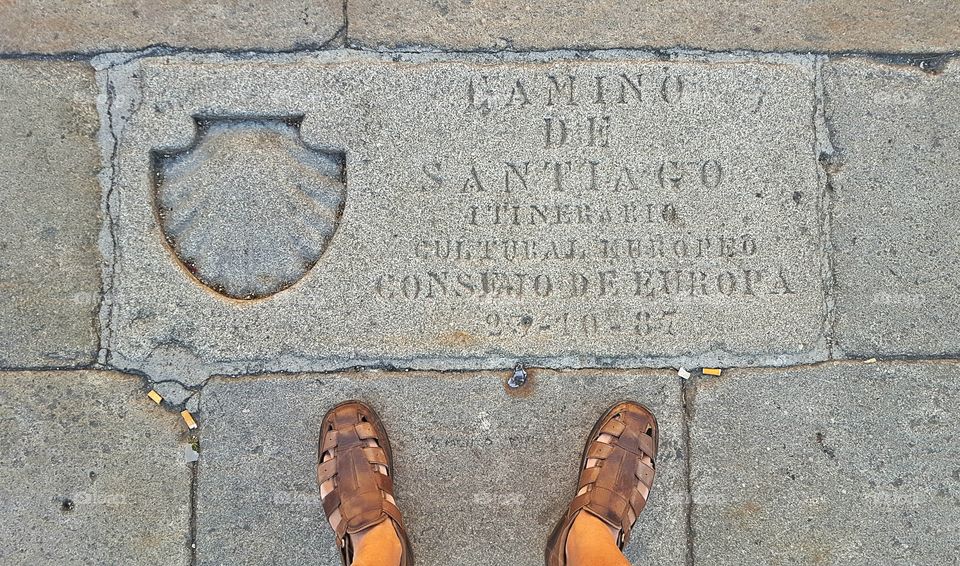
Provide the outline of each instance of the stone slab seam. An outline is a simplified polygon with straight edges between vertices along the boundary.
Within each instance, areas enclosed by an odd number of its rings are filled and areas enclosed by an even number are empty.
[[[467,373],[477,373],[496,374],[506,381],[514,371],[514,367],[494,369],[414,369],[398,367],[369,368],[357,366],[349,369],[341,370],[311,371],[275,371],[246,374],[216,373],[210,379],[256,380],[269,376],[293,377],[307,373],[321,376],[326,375],[355,376],[359,379],[370,380],[380,377],[386,377],[391,373],[408,373],[415,372],[417,376],[455,379]],[[776,371],[813,368],[828,365],[846,366],[851,365],[894,363],[960,363],[960,358],[953,356],[932,356],[918,357],[901,356],[878,358],[874,363],[861,359],[845,359],[823,360],[802,364],[783,366],[748,366],[733,368],[723,368],[723,371],[750,370],[763,370]],[[615,368],[602,366],[553,368],[549,367],[524,365],[524,369],[529,373],[544,372],[555,374],[570,372],[603,373],[613,377],[635,374],[638,371],[651,373],[666,372],[676,373],[676,369],[643,367],[629,368]],[[202,390],[203,385],[195,386],[198,391]],[[693,370],[698,368],[689,368],[696,375]]]
[[[310,55],[332,50],[361,53],[373,53],[387,55],[448,55],[455,58],[482,55],[494,56],[537,55],[550,55],[564,53],[574,56],[587,56],[604,53],[623,54],[651,54],[662,60],[669,60],[674,57],[694,54],[756,58],[764,56],[823,56],[832,61],[847,59],[865,59],[875,63],[901,67],[914,67],[931,74],[937,74],[953,59],[960,57],[960,51],[903,53],[866,51],[813,51],[710,50],[678,46],[669,48],[657,47],[611,48],[580,48],[513,50],[492,50],[484,49],[464,50],[420,48],[415,47],[405,48],[380,49],[348,44],[338,44],[335,37],[329,41],[315,46],[306,45],[285,49],[236,49],[222,48],[210,49],[177,47],[164,44],[156,44],[135,50],[123,51],[74,51],[50,53],[28,52],[0,52],[0,60],[26,60],[64,62],[91,61],[101,57],[131,60],[143,57],[164,56],[218,54],[244,59],[252,59],[272,55]],[[346,23],[338,34],[345,32],[347,28]]]
[[[191,566],[195,566],[198,562],[197,553],[198,514],[199,468],[199,460],[189,463],[191,474],[190,485],[189,502],[190,510],[188,540]],[[200,427],[191,434],[190,438],[198,454],[201,443]]]
[[[837,155],[833,141],[833,132],[826,119],[826,91],[823,80],[822,69],[828,58],[823,56],[818,56],[814,63],[812,131],[814,135],[812,152],[818,162],[817,173],[821,191],[818,201],[820,216],[819,222],[820,240],[823,247],[821,257],[823,263],[821,267],[823,282],[825,307],[823,328],[827,344],[828,359],[835,359],[835,354],[837,309],[836,304],[836,277],[833,235],[834,188],[832,175],[835,171]]]
[[[317,43],[302,43],[286,49],[246,48],[202,48],[175,46],[163,43],[152,44],[141,48],[129,50],[98,50],[76,51],[42,52],[20,52],[14,51],[0,52],[0,59],[20,59],[46,61],[87,61],[103,55],[154,53],[169,55],[185,53],[230,54],[243,55],[247,54],[256,55],[314,53],[330,50],[345,48],[346,24],[343,24],[328,41]]]
[[[695,534],[693,522],[694,503],[692,493],[692,447],[691,424],[693,413],[693,404],[695,400],[695,389],[691,379],[680,379],[682,417],[681,421],[685,459],[684,475],[686,492],[685,499],[686,540],[687,544],[686,555],[686,566],[695,566]]]
[[[100,114],[100,132],[98,133],[102,165],[99,176],[101,190],[100,207],[103,223],[100,227],[99,243],[102,260],[100,275],[100,289],[97,336],[99,342],[97,350],[97,361],[106,365],[109,346],[110,323],[109,318],[110,308],[107,302],[108,291],[113,288],[113,277],[114,267],[113,256],[117,246],[116,238],[113,233],[113,217],[110,213],[110,200],[113,195],[113,178],[114,174],[113,159],[117,146],[117,139],[113,132],[112,124],[113,88],[108,74],[97,71],[96,78],[101,93],[97,98],[97,110]]]
[[[215,380],[246,381],[250,382],[279,377],[294,378],[307,373],[318,376],[339,376],[364,381],[373,381],[383,378],[390,378],[391,374],[415,372],[416,376],[424,378],[462,379],[465,375],[478,373],[489,374],[490,379],[498,379],[505,384],[513,372],[513,367],[496,370],[438,370],[434,369],[414,370],[407,368],[372,368],[357,367],[346,370],[311,371],[283,371],[246,374],[213,374],[201,384],[190,387],[195,401],[195,412],[202,413],[202,395],[207,384]],[[922,358],[896,357],[886,357],[871,363],[861,359],[836,359],[784,366],[725,368],[721,378],[698,376],[694,370],[694,377],[686,380],[678,378],[687,424],[695,417],[697,386],[698,380],[725,379],[729,373],[739,370],[758,370],[768,372],[781,372],[785,370],[803,370],[827,366],[840,368],[867,365],[900,363],[921,365],[926,364],[951,363],[960,365],[960,358],[947,356]],[[644,367],[632,368],[589,367],[552,368],[525,365],[525,369],[534,380],[539,373],[544,372],[554,375],[569,373],[601,373],[609,379],[632,375],[639,371],[654,374],[661,372],[675,374],[673,369]],[[152,383],[145,374],[134,374],[142,377]]]
[[[111,306],[108,297],[113,285],[114,273],[114,257],[117,247],[117,242],[114,234],[113,217],[110,210],[114,184],[114,159],[118,141],[113,128],[113,102],[115,91],[108,72],[97,70],[96,79],[100,92],[97,98],[97,107],[102,122],[98,135],[101,151],[102,167],[98,177],[101,187],[101,210],[102,222],[98,242],[102,258],[101,271],[101,285],[97,317],[99,324],[97,335],[99,343],[97,359],[99,363],[107,365],[109,361],[109,350]]]
[[[665,61],[678,54],[737,55],[751,56],[776,55],[785,55],[824,56],[831,60],[842,59],[867,59],[880,64],[915,67],[929,73],[935,74],[942,70],[951,60],[960,56],[960,51],[900,53],[894,52],[846,50],[839,51],[821,50],[797,51],[792,50],[770,51],[743,49],[725,50],[714,50],[680,45],[669,47],[644,46],[634,47],[583,47],[573,46],[561,48],[520,50],[508,48],[504,49],[455,49],[413,45],[396,46],[389,48],[380,48],[349,40],[344,49],[364,52],[383,53],[451,54],[458,55],[507,55],[520,53],[531,54],[545,54],[559,51],[582,54],[605,52],[627,52],[655,54]]]
[[[48,367],[16,366],[0,368],[0,374],[29,372],[46,373],[94,371],[112,372],[119,375],[136,376],[142,380],[144,393],[158,386],[174,386],[183,390],[183,400],[177,403],[173,397],[165,397],[163,408],[177,413],[185,408],[195,412],[202,412],[202,392],[209,382],[216,379],[247,381],[257,380],[267,376],[278,376],[293,377],[306,373],[322,376],[329,375],[348,376],[361,380],[375,380],[391,373],[415,372],[422,376],[455,379],[466,373],[483,373],[494,374],[505,382],[512,374],[514,366],[486,369],[421,369],[393,366],[370,367],[356,366],[350,368],[314,371],[283,370],[252,373],[214,373],[199,384],[189,385],[173,379],[156,380],[142,371],[125,370],[109,364],[96,363],[83,366]],[[593,366],[550,367],[525,365],[525,369],[532,374],[542,371],[557,373],[574,372],[601,372],[612,378],[640,371],[649,372],[672,372],[672,368],[638,367],[632,368]],[[749,366],[724,368],[724,371],[758,369],[768,371],[799,370],[827,365],[841,367],[865,364],[864,359],[830,359],[801,364],[781,366]],[[928,363],[960,363],[960,357],[946,356],[906,356],[886,357],[877,360],[877,364],[892,363],[923,364]],[[685,387],[683,393],[688,409],[688,417],[692,418],[695,412],[696,388]]]
[[[730,379],[736,380],[738,372],[745,371],[758,371],[768,373],[782,373],[786,370],[804,371],[819,368],[849,368],[859,366],[880,366],[905,365],[916,366],[949,364],[960,366],[960,358],[954,357],[946,357],[940,358],[931,357],[927,358],[885,358],[869,362],[862,360],[827,360],[815,363],[781,367],[747,368],[730,368],[717,377],[694,374],[687,382],[685,388],[684,407],[688,409],[685,413],[685,419],[688,424],[696,417],[696,400],[700,383],[715,382]]]
[[[120,136],[125,125],[124,110],[129,113],[139,105],[138,89],[132,68],[120,65],[128,59],[122,55],[92,59],[91,63],[96,71],[96,81],[101,90],[96,103],[101,119],[101,127],[97,137],[101,147],[102,168],[98,177],[101,185],[101,213],[103,220],[99,237],[99,245],[102,258],[101,285],[101,294],[99,310],[99,346],[98,363],[108,367],[115,367],[111,362],[113,319],[115,315],[112,300],[112,291],[115,281],[115,269],[116,257],[119,252],[114,210],[117,205],[118,197],[115,192],[116,157]]]

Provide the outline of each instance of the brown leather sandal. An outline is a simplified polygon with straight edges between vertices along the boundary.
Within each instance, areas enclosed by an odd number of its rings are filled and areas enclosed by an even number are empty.
[[[393,497],[393,460],[389,440],[378,416],[370,407],[358,401],[349,401],[338,405],[329,411],[322,421],[319,446],[317,475],[319,487],[329,481],[332,488],[323,499],[324,511],[336,535],[344,566],[352,564],[354,550],[349,536],[388,520],[392,521],[402,545],[401,566],[413,566],[412,549],[403,524],[402,517]]]
[[[591,432],[583,453],[577,494],[551,536],[546,549],[546,566],[565,566],[567,538],[574,521],[580,512],[590,513],[614,528],[620,530],[617,543],[621,551],[629,540],[630,532],[638,515],[646,504],[655,476],[655,464],[658,442],[658,427],[654,415],[644,406],[631,402],[623,402],[612,407],[598,421]],[[609,443],[599,440],[604,433],[611,436]],[[598,460],[595,466],[587,467],[588,460]]]

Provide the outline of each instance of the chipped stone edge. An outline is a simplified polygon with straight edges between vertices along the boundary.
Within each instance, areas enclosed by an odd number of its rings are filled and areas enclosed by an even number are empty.
[[[518,362],[530,367],[554,370],[608,369],[613,370],[646,369],[663,369],[681,367],[786,367],[823,362],[829,359],[825,343],[821,343],[804,352],[796,354],[772,354],[753,356],[715,350],[691,356],[661,357],[627,356],[610,357],[562,354],[547,356],[523,356],[502,352],[491,352],[487,355],[457,356],[421,356],[405,358],[364,358],[330,357],[319,358],[285,355],[267,360],[238,360],[206,362],[196,357],[187,364],[167,356],[145,361],[129,359],[117,352],[111,352],[111,366],[124,371],[142,374],[155,383],[166,382],[178,383],[185,391],[195,391],[214,375],[246,376],[267,373],[297,373],[369,370],[402,371],[498,371],[511,372]]]
[[[110,85],[108,72],[94,64],[96,82],[98,89],[96,102],[100,123],[97,139],[101,155],[101,168],[97,176],[101,191],[100,205],[102,221],[98,238],[98,244],[101,255],[101,285],[98,309],[98,332],[99,340],[97,358],[97,364],[107,365],[111,340],[111,296],[113,277],[115,243],[113,235],[113,220],[109,206],[112,195],[114,170],[113,159],[117,144],[110,125],[111,106],[112,100],[108,93],[113,89]]]
[[[818,57],[828,57],[810,52],[764,52],[744,50],[718,52],[694,49],[601,49],[591,50],[561,49],[538,51],[455,52],[447,51],[387,51],[351,48],[270,52],[250,51],[238,52],[226,51],[178,50],[157,47],[137,51],[108,53],[95,56],[90,60],[97,69],[116,69],[126,64],[149,59],[163,59],[182,62],[207,63],[255,62],[285,64],[307,61],[329,63],[370,62],[391,63],[395,62],[422,63],[440,62],[474,64],[479,63],[507,63],[600,62],[621,62],[626,59],[633,61],[652,62],[721,63],[752,63],[779,64],[811,67]]]
[[[812,150],[820,189],[818,204],[821,251],[821,269],[824,306],[823,335],[827,352],[827,359],[833,359],[835,354],[837,310],[836,293],[836,279],[833,235],[834,205],[835,205],[832,160],[838,157],[833,141],[833,133],[826,116],[827,93],[823,79],[823,67],[830,59],[825,56],[817,56],[814,62],[813,101],[813,109],[812,124],[814,137]]]
[[[101,281],[101,292],[98,318],[100,343],[98,348],[97,363],[102,366],[111,367],[111,356],[113,349],[114,307],[113,292],[116,274],[115,269],[117,256],[120,252],[116,232],[119,226],[114,212],[120,201],[115,191],[115,178],[116,170],[115,159],[120,137],[126,125],[127,116],[139,103],[139,90],[135,88],[134,66],[124,64],[138,57],[136,55],[112,54],[94,58],[90,63],[95,70],[96,82],[99,90],[96,101],[100,120],[100,127],[97,138],[101,153],[101,169],[98,175],[101,191],[101,211],[102,221],[98,244],[102,258]],[[124,105],[120,102],[127,103],[127,113],[123,113]]]

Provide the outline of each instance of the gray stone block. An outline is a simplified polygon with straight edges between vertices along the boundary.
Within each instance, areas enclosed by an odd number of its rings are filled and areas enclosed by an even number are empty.
[[[590,372],[532,372],[529,389],[519,396],[506,394],[503,374],[415,373],[324,374],[212,379],[203,390],[201,402],[201,450],[197,508],[198,564],[261,564],[266,563],[339,565],[339,557],[319,499],[315,470],[320,420],[333,404],[353,398],[365,400],[379,412],[391,437],[396,465],[397,498],[412,538],[417,564],[426,566],[512,564],[520,566],[541,566],[547,537],[575,492],[578,461],[588,434],[599,415],[617,400],[628,398],[647,404],[657,415],[661,429],[658,474],[649,506],[641,515],[627,554],[637,564],[684,565],[686,552],[685,460],[678,378],[666,372],[637,371],[628,373]]]
[[[832,160],[833,234],[837,295],[836,334],[840,355],[871,357],[877,355],[944,356],[960,353],[960,336],[955,329],[960,313],[960,239],[957,228],[960,194],[960,135],[956,126],[960,121],[960,66],[954,61],[936,74],[860,61],[841,61],[824,66],[824,84],[827,94],[826,114],[836,154]]]
[[[960,366],[954,362],[879,363],[842,362],[779,370],[731,370],[720,379],[701,379],[697,385],[691,432],[694,558],[697,564],[822,564],[873,565],[955,564],[960,551],[960,448],[958,441],[960,390],[955,377]]]
[[[509,0],[463,2],[427,0],[351,0],[348,4],[350,42],[354,44],[397,47],[412,46],[491,50],[579,48],[697,48],[717,51],[739,49],[763,51],[839,51],[923,53],[956,51],[960,45],[960,25],[952,15],[957,7],[951,0],[938,0],[906,3],[893,0],[830,0],[813,3],[770,0],[747,2],[728,0],[709,2],[660,2],[625,0],[582,2],[571,0],[551,0],[532,2]]]
[[[164,411],[147,398],[138,378],[114,373],[12,373],[0,373],[0,499],[4,513],[0,514],[0,564],[89,564],[189,564],[190,492],[191,472],[183,460],[182,430],[175,414]]]
[[[813,127],[813,60],[801,57],[651,60],[647,54],[543,62],[537,56],[459,60],[414,55],[407,60],[347,52],[329,52],[315,56],[232,61],[214,57],[147,58],[110,69],[116,150],[111,207],[118,246],[108,325],[112,364],[195,383],[211,372],[295,371],[392,364],[421,368],[504,368],[519,358],[553,366],[778,364],[824,358],[824,253],[819,219],[821,194]],[[207,125],[229,123],[229,141]]]
[[[96,178],[101,166],[96,137],[99,125],[95,102],[96,91],[93,68],[85,64],[18,60],[0,61],[0,114],[0,236],[0,367],[70,366],[90,363],[95,359],[98,343],[95,321],[100,297],[100,255],[96,244],[99,232],[100,188]]]
[[[66,2],[55,0],[33,0],[26,2],[0,2],[0,51],[20,53],[88,52],[130,51],[155,46],[231,50],[284,50],[313,48],[323,46],[336,39],[345,25],[343,0],[260,1],[220,0],[197,2],[182,0],[90,0]]]

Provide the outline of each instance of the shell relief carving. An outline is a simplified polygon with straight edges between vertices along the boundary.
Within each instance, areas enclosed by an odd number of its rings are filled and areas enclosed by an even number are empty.
[[[267,297],[288,288],[307,274],[324,254],[341,220],[346,190],[343,153],[306,147],[300,136],[300,118],[195,118],[198,132],[191,147],[153,152],[156,212],[169,249],[197,281],[223,295],[236,299],[255,299]]]

